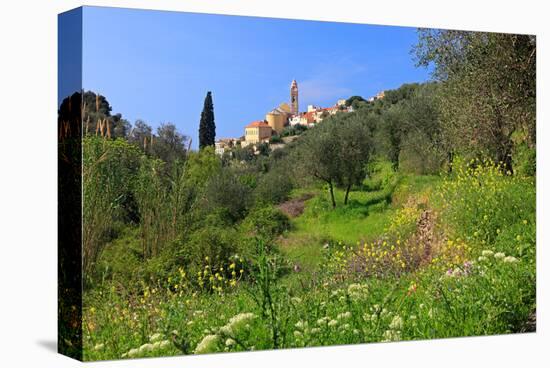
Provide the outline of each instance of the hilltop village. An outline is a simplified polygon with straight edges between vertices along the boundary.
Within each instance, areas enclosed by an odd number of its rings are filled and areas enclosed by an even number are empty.
[[[222,155],[229,152],[235,147],[252,147],[256,154],[259,152],[258,147],[262,144],[267,144],[272,149],[276,149],[281,147],[286,143],[296,138],[291,134],[283,138],[284,130],[290,127],[295,127],[302,130],[313,127],[327,117],[339,113],[347,113],[353,111],[353,107],[346,104],[346,99],[339,99],[332,107],[320,107],[312,105],[307,105],[307,111],[300,112],[299,107],[299,93],[297,81],[293,80],[290,86],[290,99],[289,103],[284,102],[272,110],[266,113],[264,120],[253,121],[244,127],[244,135],[238,138],[223,138],[215,142],[215,150],[218,155]],[[385,97],[383,91],[378,94],[370,98],[369,101]]]

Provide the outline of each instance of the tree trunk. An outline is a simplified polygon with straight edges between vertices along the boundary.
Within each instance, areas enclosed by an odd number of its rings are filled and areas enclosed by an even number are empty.
[[[453,170],[453,166],[454,154],[452,151],[450,151],[447,153],[448,165],[448,174],[451,174]]]
[[[348,198],[351,187],[351,183],[350,185],[349,183],[346,189],[345,197],[344,201],[344,205],[347,205],[348,203]]]
[[[336,208],[336,204],[334,194],[333,185],[331,181],[328,182],[329,186],[329,190],[331,198],[332,205],[333,209]]]

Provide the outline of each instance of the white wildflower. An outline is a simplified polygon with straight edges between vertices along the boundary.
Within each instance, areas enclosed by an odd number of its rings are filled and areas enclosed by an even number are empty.
[[[219,341],[219,336],[217,335],[206,335],[197,346],[195,349],[195,354],[200,354],[214,352],[216,348]]]
[[[346,311],[346,312],[338,314],[337,318],[338,320],[343,319],[349,319],[351,317],[351,313],[348,311]]]
[[[236,343],[235,339],[229,338],[227,340],[226,338],[225,345],[228,347],[234,346]]]
[[[153,345],[150,343],[146,343],[139,347],[139,352],[141,353],[148,352],[153,350]]]
[[[512,256],[508,256],[504,258],[503,262],[508,263],[514,263],[518,262],[518,259]]]
[[[396,315],[392,320],[392,321],[389,326],[391,328],[389,329],[397,330],[401,330],[403,326],[403,320],[400,316]]]
[[[312,333],[310,334],[316,334],[320,332],[321,330],[318,328],[312,328],[310,332]]]
[[[329,318],[325,316],[326,317],[323,317],[317,320],[317,324],[321,326],[322,325],[323,325],[327,324],[330,319],[331,318]]]
[[[328,326],[331,327],[333,327],[337,325],[339,323],[335,320],[331,320],[328,322]]]
[[[171,344],[172,343],[168,340],[163,340],[162,342],[161,340],[159,347],[160,349],[164,349],[170,346]]]
[[[303,330],[308,327],[308,323],[307,321],[303,321],[302,320],[298,321],[295,325],[295,327],[301,330]]]
[[[93,349],[93,350],[98,351],[103,349],[104,347],[104,343],[99,343],[95,345]]]
[[[162,336],[162,334],[160,333],[156,333],[150,336],[150,342],[155,342],[161,340]]]
[[[487,257],[485,256],[479,256],[478,259],[479,262],[482,262],[487,261]]]
[[[230,325],[232,329],[237,330],[244,325],[245,325],[251,321],[256,317],[253,313],[240,313],[240,314],[233,316],[229,321],[229,325]]]
[[[483,250],[482,252],[482,256],[487,257],[493,256],[494,252],[490,250]]]
[[[152,350],[158,350],[160,347],[160,341],[157,341],[151,344],[154,346],[152,346]]]
[[[495,259],[501,259],[505,258],[505,254],[501,252],[497,252],[499,253],[495,253],[494,256]]]
[[[356,284],[350,284],[348,287],[348,294],[352,300],[359,300],[367,296],[368,292],[368,288],[367,285],[365,285],[354,283]]]
[[[390,330],[386,330],[383,335],[384,339],[383,341],[387,342],[392,341],[399,341],[401,338],[401,333],[402,332],[391,329]]]
[[[136,357],[139,353],[139,349],[135,348],[128,350],[127,356],[133,358],[131,357]]]
[[[232,317],[226,325],[220,328],[220,334],[232,336],[233,335],[243,328],[250,328],[249,322],[253,320],[256,316],[252,313],[241,313]]]
[[[234,334],[233,333],[232,329],[230,325],[225,325],[220,328],[220,332],[221,334],[230,336]]]
[[[301,331],[296,331],[298,330],[294,331],[294,336],[299,339],[303,337],[303,335]]]

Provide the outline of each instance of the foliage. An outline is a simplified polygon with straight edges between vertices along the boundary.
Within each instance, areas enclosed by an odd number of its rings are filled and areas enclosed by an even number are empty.
[[[280,137],[294,136],[299,135],[308,130],[308,127],[305,125],[298,124],[293,126],[288,126],[284,128],[280,135]]]
[[[145,152],[149,152],[147,142],[150,142],[153,132],[152,127],[148,125],[145,121],[138,119],[130,131],[127,138],[129,142],[134,144],[139,147]]]
[[[139,171],[136,179],[134,192],[140,215],[140,225],[142,245],[142,253],[144,258],[149,258],[159,254],[162,247],[168,239],[169,212],[165,205],[168,201],[168,191],[163,173],[164,169],[164,162],[157,159],[152,159],[142,155]]]
[[[217,175],[211,176],[207,182],[201,204],[202,210],[207,211],[211,211],[217,208],[223,208],[234,223],[243,218],[245,215],[249,205],[250,195],[250,188],[243,184],[229,168],[223,168]]]
[[[212,95],[210,91],[208,91],[204,101],[204,106],[202,111],[201,116],[199,127],[199,148],[201,149],[208,146],[214,146],[216,133],[215,129],[214,112],[213,108]]]
[[[285,171],[284,167],[276,167],[260,177],[257,186],[254,190],[254,198],[257,203],[279,204],[288,198],[289,194],[293,187],[293,183],[289,172]]]
[[[277,236],[290,229],[290,223],[288,217],[279,210],[270,206],[263,206],[252,209],[242,224],[245,234],[252,236],[254,236],[271,241]]]
[[[204,222],[202,231],[197,232],[197,252],[206,247],[205,254],[191,256],[194,265],[173,268],[153,285],[139,284],[128,289],[109,282],[100,290],[87,294],[84,324],[85,332],[85,359],[105,359],[295,347],[423,339],[505,333],[523,331],[535,307],[535,231],[533,189],[530,179],[506,175],[488,163],[466,163],[461,171],[459,158],[452,173],[435,192],[428,190],[438,183],[421,177],[405,180],[413,200],[407,200],[397,211],[390,211],[382,237],[356,243],[328,241],[326,248],[317,243],[311,282],[289,283],[293,276],[280,273],[281,256],[270,253],[268,243],[260,238],[254,240],[254,251],[244,259],[232,255],[231,244],[239,243],[239,231],[216,216]],[[425,196],[429,204],[444,211],[438,219],[447,236],[433,238],[432,249],[426,259],[424,243],[418,243],[416,222],[426,210]],[[243,228],[257,227],[263,235],[279,233],[277,221],[266,220],[276,216],[276,210],[262,207],[252,210],[243,223]],[[506,225],[496,237],[480,236],[493,228],[492,221],[483,222],[483,212],[508,206],[516,209],[494,213],[496,223]],[[335,213],[328,200],[325,209],[316,209],[319,215]],[[311,216],[317,203],[311,199],[303,216]],[[477,218],[477,224],[461,221],[467,217]],[[518,210],[515,205],[521,202],[533,203]],[[388,170],[389,162],[373,165]],[[525,213],[525,217],[509,216],[510,213]],[[456,222],[451,216],[464,213]],[[349,210],[353,207],[341,207],[338,211]],[[294,256],[285,250],[283,257]],[[487,197],[488,205],[480,199]]]
[[[488,161],[464,161],[457,159],[454,166],[455,178],[445,180],[440,195],[443,205],[446,224],[452,227],[454,236],[485,246],[494,244],[500,236],[504,236],[518,224],[529,223],[535,223],[535,189],[533,179],[528,177],[509,176],[503,173],[499,166],[495,165]],[[534,246],[534,234],[527,235],[522,232],[514,235],[520,238],[508,245],[514,248],[501,249],[512,255],[518,256],[523,253],[523,248],[530,248]],[[528,227],[518,225],[521,230]],[[523,242],[532,242],[527,245]]]
[[[356,110],[368,104],[368,101],[363,98],[364,97],[358,96],[352,96],[346,100],[346,106],[350,106],[354,109]]]
[[[346,188],[346,193],[343,204],[347,204],[349,193],[352,185],[359,183],[364,177],[364,169],[370,158],[371,153],[370,136],[369,129],[354,115],[350,117],[333,117],[326,119],[314,129],[306,132],[297,148],[298,157],[297,161],[299,169],[318,180],[324,181],[328,185],[333,209],[336,205],[334,191],[335,186]]]
[[[235,229],[225,224],[215,223],[213,224],[207,219],[204,226],[194,231],[184,245],[178,252],[177,256],[184,261],[182,262],[189,267],[192,273],[196,273],[200,268],[200,266],[204,260],[220,263],[225,262],[232,256],[238,253],[239,235]]]
[[[415,49],[419,66],[434,64],[434,76],[443,82],[441,91],[440,110],[447,145],[455,151],[463,154],[470,153],[481,155],[488,155],[497,163],[502,161],[506,170],[513,171],[511,156],[514,144],[512,135],[517,132],[522,132],[529,147],[535,147],[536,53],[536,41],[534,36],[511,34],[437,30],[419,30],[419,43]]]
[[[122,205],[129,191],[138,156],[136,150],[123,140],[119,139],[111,141],[96,137],[85,137],[83,141],[83,209],[83,266],[84,280],[88,279],[99,256],[110,236],[116,216],[122,212]]]
[[[272,135],[270,138],[269,143],[272,144],[278,144],[283,142],[281,136],[277,135]]]
[[[390,162],[384,160],[376,159],[369,163],[366,168],[367,174],[367,178],[363,180],[362,184],[364,188],[368,191],[377,191],[387,187],[393,183],[397,175],[395,171],[394,171]]]
[[[174,124],[169,123],[167,124],[162,124],[158,127],[156,135],[151,143],[151,149],[152,153],[155,157],[159,158],[165,162],[170,166],[177,160],[184,160],[186,155],[186,149],[185,145],[189,138],[179,133]]]
[[[84,140],[84,264],[87,283],[84,304],[84,359],[90,360],[359,343],[507,333],[534,330],[536,232],[535,73],[536,43],[532,36],[422,30],[416,50],[420,66],[433,64],[437,82],[405,84],[371,103],[356,95],[345,101],[355,111],[328,116],[313,128],[287,127],[271,143],[292,135],[283,148],[271,151],[267,144],[235,148],[221,159],[214,152],[215,127],[211,92],[206,95],[199,131],[199,152],[186,148],[187,138],[168,123],[154,133],[148,124],[138,120],[132,130],[120,114],[110,115],[111,107],[103,96],[87,93],[89,116],[108,120],[111,137],[125,136],[127,140],[89,134]],[[288,217],[282,213],[290,203],[297,210]]]

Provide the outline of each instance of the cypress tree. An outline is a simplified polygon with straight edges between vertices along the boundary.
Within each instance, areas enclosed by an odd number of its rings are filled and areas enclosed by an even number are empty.
[[[215,127],[213,105],[211,93],[212,92],[208,91],[204,101],[204,106],[201,115],[200,123],[199,128],[199,149],[209,146],[213,146],[215,142]]]

